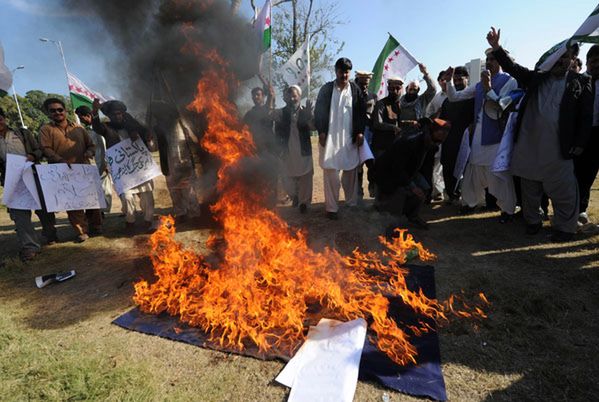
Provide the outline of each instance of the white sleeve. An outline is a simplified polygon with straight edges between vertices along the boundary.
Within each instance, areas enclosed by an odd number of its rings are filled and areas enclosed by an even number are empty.
[[[456,91],[452,81],[447,81],[446,86],[446,91],[447,97],[450,102],[462,101],[474,98],[476,93],[476,85],[471,85],[460,91]]]

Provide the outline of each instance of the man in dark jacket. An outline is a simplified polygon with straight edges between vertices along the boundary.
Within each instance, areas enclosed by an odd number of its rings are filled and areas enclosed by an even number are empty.
[[[459,200],[459,193],[457,187],[458,182],[454,175],[455,166],[462,138],[465,130],[474,121],[474,98],[455,102],[451,102],[446,99],[442,105],[439,117],[450,122],[451,126],[447,139],[444,141],[441,152],[441,163],[443,167],[443,175],[446,192],[450,203],[457,203]],[[454,68],[453,79],[454,88],[458,91],[462,91],[468,86],[469,74],[467,69],[462,66]]]
[[[527,92],[521,102],[514,132],[514,147],[511,164],[512,174],[522,178],[521,182],[523,205],[523,214],[527,224],[527,234],[535,234],[541,229],[543,216],[540,206],[544,190],[552,202],[554,212],[552,241],[569,241],[576,231],[579,207],[579,196],[572,158],[581,154],[590,134],[592,115],[592,96],[590,80],[586,77],[568,70],[572,61],[578,55],[578,44],[569,47],[561,57],[548,72],[532,71],[515,63],[499,44],[500,32],[492,28],[486,37],[493,50],[493,54],[503,69],[515,78]]]
[[[343,186],[347,206],[356,206],[358,201],[357,180],[357,169],[360,163],[359,152],[358,148],[363,144],[366,119],[366,105],[364,95],[357,85],[349,80],[352,67],[351,61],[346,58],[339,58],[335,65],[336,80],[326,84],[320,89],[315,106],[315,126],[319,133],[320,153],[320,165],[323,170],[325,201],[325,208],[329,219],[338,219],[339,187]],[[341,182],[338,174],[343,171]]]
[[[6,172],[7,154],[11,154],[25,156],[29,162],[39,163],[43,155],[42,151],[38,143],[32,134],[27,129],[14,129],[8,126],[5,112],[0,108],[0,184],[4,187]],[[41,247],[33,225],[31,219],[31,210],[26,210],[9,208],[8,211],[11,218],[15,224],[15,227],[21,248],[19,255],[22,261],[28,261],[34,258],[40,252]],[[44,226],[43,233],[49,243],[56,242],[56,231],[53,220],[54,214],[50,218],[44,208],[35,212]],[[39,194],[43,204],[43,198],[41,192],[38,188]]]
[[[375,175],[378,191],[376,204],[378,209],[387,211],[397,216],[406,215],[411,223],[416,227],[425,229],[429,226],[419,215],[419,210],[426,197],[425,193],[418,182],[419,171],[429,150],[442,143],[446,138],[450,128],[450,123],[440,119],[422,119],[420,122],[421,132],[411,136],[402,136],[397,138],[390,147],[375,160]]]
[[[589,50],[586,57],[587,74],[591,76],[592,80],[593,100],[593,116],[592,129],[589,140],[584,147],[582,154],[574,158],[575,170],[580,193],[580,208],[578,220],[581,227],[591,223],[588,216],[587,211],[590,199],[590,191],[599,169],[599,101],[597,98],[597,85],[599,85],[599,45],[593,45]],[[590,229],[597,231],[598,227],[596,226],[587,226],[581,230],[586,231]]]
[[[311,105],[309,100],[306,106],[302,107],[300,102],[302,93],[301,88],[294,84],[285,90],[286,107],[273,111],[275,123],[275,130],[282,151],[281,158],[285,171],[284,183],[288,194],[293,200],[294,206],[299,205],[300,213],[305,213],[312,200],[313,184],[313,167],[312,150],[310,135],[313,129]]]

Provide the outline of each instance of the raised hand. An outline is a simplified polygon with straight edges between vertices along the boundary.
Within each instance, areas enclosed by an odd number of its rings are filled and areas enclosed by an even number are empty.
[[[445,72],[442,77],[442,79],[446,82],[452,81],[454,73],[454,68],[450,66]]]
[[[420,63],[418,65],[420,72],[424,75],[428,75],[427,67],[424,64]]]
[[[500,38],[500,34],[501,30],[497,30],[493,27],[491,27],[491,29],[488,33],[486,37],[487,40],[489,44],[493,49],[493,50],[497,50],[500,46],[499,42]]]
[[[100,109],[101,108],[101,104],[99,99],[94,99],[92,106],[92,111],[93,115],[96,115]]]

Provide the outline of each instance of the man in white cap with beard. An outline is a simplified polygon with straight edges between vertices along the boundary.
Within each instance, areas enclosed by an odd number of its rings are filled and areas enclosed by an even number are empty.
[[[273,111],[275,123],[275,131],[281,147],[281,159],[285,168],[285,176],[284,183],[286,191],[294,201],[294,205],[299,205],[299,213],[305,213],[312,200],[313,184],[313,162],[310,135],[313,129],[311,105],[309,99],[303,108],[300,103],[303,90],[297,85],[291,85],[285,91],[286,107]]]

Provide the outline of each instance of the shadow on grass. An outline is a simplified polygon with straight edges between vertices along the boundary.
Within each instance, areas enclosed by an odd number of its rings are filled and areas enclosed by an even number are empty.
[[[537,236],[525,236],[522,221],[500,225],[497,212],[456,217],[456,208],[442,207],[423,210],[423,216],[431,222],[429,231],[411,230],[415,237],[440,257],[435,264],[437,288],[440,300],[463,290],[467,296],[483,291],[491,302],[488,318],[476,327],[466,321],[453,321],[440,330],[443,362],[466,366],[476,371],[508,375],[520,375],[520,379],[504,389],[490,394],[487,400],[592,400],[599,390],[595,379],[599,374],[596,356],[599,356],[599,277],[597,237],[576,237],[574,242],[555,244],[548,242],[548,225]],[[14,263],[0,274],[0,290],[4,297],[19,301],[24,306],[24,322],[33,329],[66,328],[101,312],[110,312],[115,317],[132,306],[133,283],[142,278],[153,280],[146,235],[127,237],[116,232],[123,220],[112,214],[106,221],[104,237],[94,238],[81,245],[63,243],[45,249],[42,258],[26,266]],[[377,238],[391,221],[391,216],[374,212],[370,200],[362,208],[341,208],[339,221],[326,220],[323,204],[314,204],[304,216],[290,206],[279,207],[280,214],[294,227],[306,229],[310,246],[314,248],[333,247],[346,254],[356,247],[372,250],[380,248]],[[35,288],[34,276],[71,269],[77,270],[77,276],[70,281],[40,289]],[[193,233],[198,228],[183,223],[177,230]],[[15,234],[1,234],[0,243],[4,245],[9,238]]]

